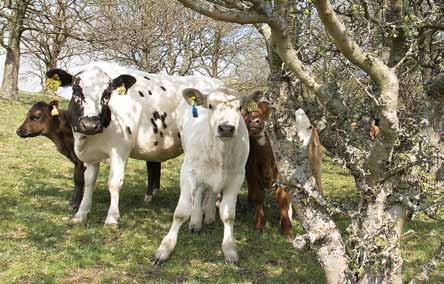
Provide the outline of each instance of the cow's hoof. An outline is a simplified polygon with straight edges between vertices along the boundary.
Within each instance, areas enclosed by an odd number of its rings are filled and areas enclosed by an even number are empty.
[[[198,233],[200,232],[202,227],[201,224],[191,224],[190,222],[189,227],[189,229],[191,233]]]
[[[144,200],[144,205],[145,207],[149,207],[152,201],[153,197],[152,195],[145,195]]]
[[[237,264],[239,260],[237,252],[234,250],[228,252],[224,252],[225,260],[226,263],[229,264]]]
[[[71,223],[76,224],[81,224],[86,222],[86,216],[79,216],[75,215],[75,216],[71,218]]]
[[[118,224],[118,218],[116,218],[112,216],[108,216],[105,221],[105,224],[103,225],[108,226],[117,226]]]
[[[153,265],[160,265],[167,260],[170,254],[167,250],[168,249],[162,248],[160,247],[157,251],[155,255],[155,261],[154,259]]]

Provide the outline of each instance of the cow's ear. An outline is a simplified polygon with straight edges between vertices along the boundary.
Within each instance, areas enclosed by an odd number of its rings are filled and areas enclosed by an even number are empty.
[[[256,91],[251,94],[252,100],[253,100],[257,103],[262,99],[264,94],[263,93],[262,91]]]
[[[60,86],[63,87],[72,85],[73,81],[73,76],[67,72],[61,69],[52,69],[46,72],[46,74],[47,78],[50,79],[59,80],[60,82]]]
[[[193,88],[187,88],[183,90],[183,96],[186,101],[189,105],[193,105],[194,102],[196,106],[202,106],[206,107],[207,105],[207,96],[203,94],[198,90]]]
[[[264,101],[257,103],[258,108],[262,113],[264,117],[264,119],[268,119],[269,115],[269,102],[265,101]]]
[[[59,114],[59,104],[58,100],[53,100],[49,102],[48,106],[48,110],[52,117],[53,116],[58,116]]]
[[[121,75],[116,78],[112,80],[112,85],[114,90],[115,89],[122,86],[122,84],[125,88],[127,90],[136,83],[136,78],[130,75],[126,74],[122,75]]]
[[[258,103],[263,96],[263,93],[260,91],[255,91],[254,93],[244,96],[241,99],[241,105],[242,109],[246,110],[250,112],[251,112],[257,109],[258,105],[257,103]]]

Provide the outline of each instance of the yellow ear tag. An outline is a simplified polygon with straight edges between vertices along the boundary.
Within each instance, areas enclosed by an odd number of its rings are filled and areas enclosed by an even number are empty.
[[[51,116],[58,116],[59,115],[59,111],[57,107],[54,106],[51,111]]]
[[[58,75],[56,74],[52,77],[47,79],[44,84],[44,91],[53,93],[57,91],[61,85],[61,80],[60,80]]]
[[[249,112],[253,112],[257,110],[258,108],[258,107],[257,103],[253,100],[252,100],[247,104],[246,109]]]
[[[116,88],[116,91],[121,95],[125,95],[126,93],[126,89],[123,83],[122,85]]]
[[[191,96],[186,99],[186,100],[189,105],[193,105],[195,102],[196,98],[195,96]]]

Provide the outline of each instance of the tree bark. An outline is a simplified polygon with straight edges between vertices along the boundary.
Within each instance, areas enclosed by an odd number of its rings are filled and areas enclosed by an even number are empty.
[[[9,100],[18,100],[18,82],[20,59],[20,37],[12,33],[11,34],[9,40],[8,46],[6,49],[6,57],[4,66],[4,70],[2,84],[2,98]]]
[[[10,100],[18,100],[18,81],[20,61],[20,48],[21,38],[24,26],[24,21],[28,7],[30,1],[24,1],[20,0],[15,2],[15,7],[11,16],[7,18],[8,22],[7,28],[9,33],[8,36],[8,43],[4,47],[6,50],[6,58],[4,67],[4,71],[2,83],[2,92],[1,96],[5,99]]]

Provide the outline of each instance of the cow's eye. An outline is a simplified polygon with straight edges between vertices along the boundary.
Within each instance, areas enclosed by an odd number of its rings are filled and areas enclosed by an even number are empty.
[[[239,106],[239,111],[242,111],[242,106]]]
[[[208,109],[213,109],[212,105],[210,103],[208,107],[210,108]]]
[[[34,121],[36,121],[40,119],[40,116],[33,115],[32,117],[31,115],[31,120]]]

